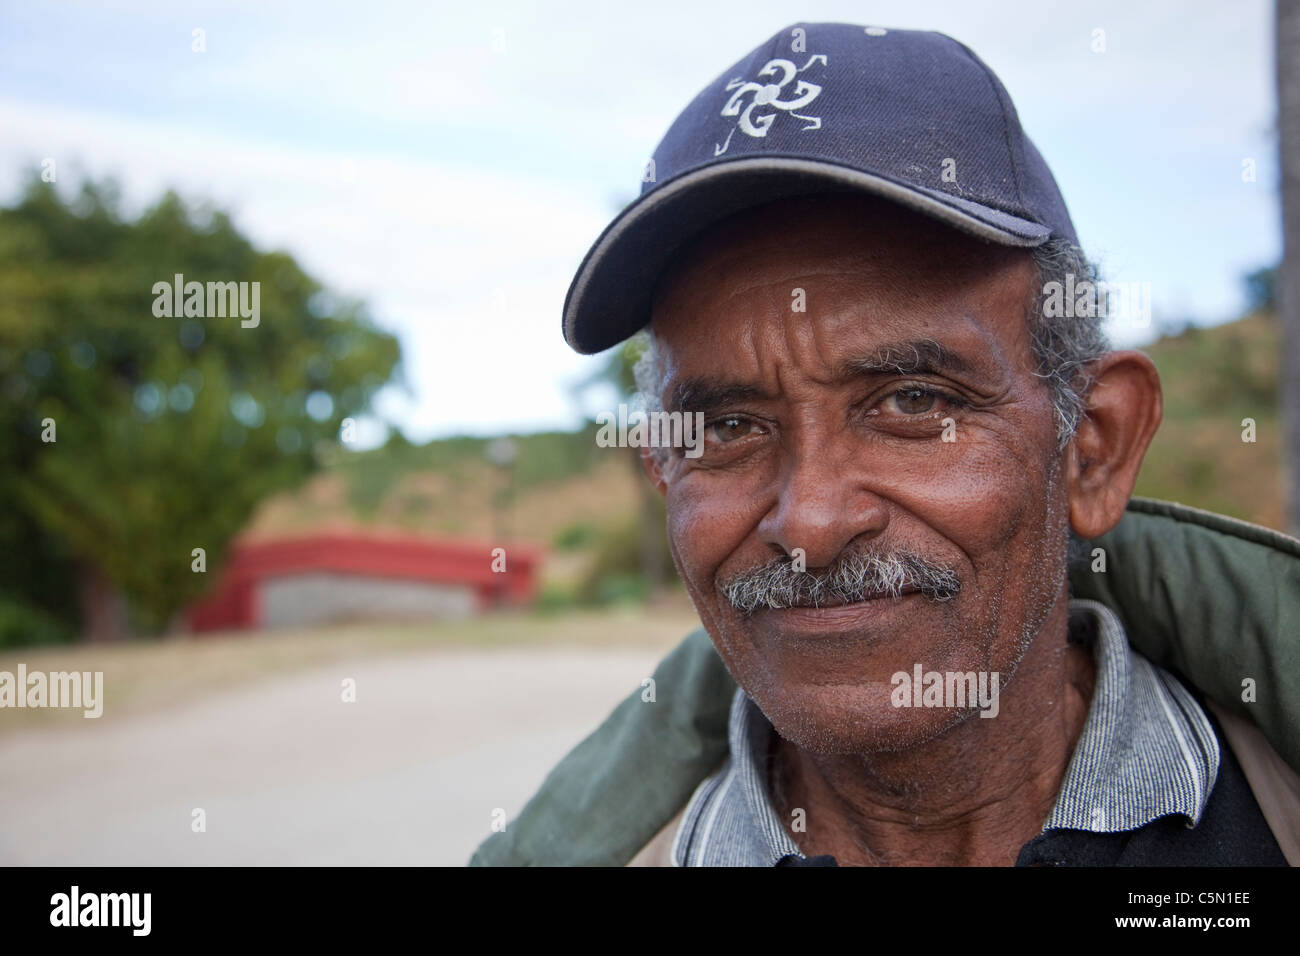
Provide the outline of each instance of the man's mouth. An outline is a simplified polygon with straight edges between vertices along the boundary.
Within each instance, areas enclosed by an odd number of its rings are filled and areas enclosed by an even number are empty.
[[[886,593],[877,596],[848,599],[838,597],[825,599],[816,604],[801,602],[789,607],[760,609],[747,616],[760,630],[769,631],[783,639],[816,640],[839,636],[863,637],[897,621],[897,615],[911,616],[915,610],[912,599],[921,593],[915,589],[906,589],[897,596]]]
[[[830,595],[820,598],[816,602],[806,601],[799,601],[779,610],[812,610],[851,607],[866,605],[881,601],[891,601],[896,602],[911,594],[920,593],[917,588],[905,588],[896,595],[889,592],[879,592],[849,597]]]

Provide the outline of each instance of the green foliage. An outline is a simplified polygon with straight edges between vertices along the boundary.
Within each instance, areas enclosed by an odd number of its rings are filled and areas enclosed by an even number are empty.
[[[555,537],[554,546],[561,551],[575,551],[583,549],[596,541],[599,536],[599,529],[589,521],[578,521],[568,526]]]
[[[229,542],[264,496],[299,484],[316,466],[317,457],[335,441],[343,418],[364,413],[375,391],[392,376],[400,359],[397,340],[373,327],[359,304],[333,300],[285,253],[256,251],[221,212],[196,212],[171,193],[133,222],[121,217],[112,185],[86,184],[71,204],[34,176],[19,204],[0,211],[0,496],[22,517],[0,525],[0,551],[29,551],[32,541],[17,537],[22,522],[41,535],[39,567],[25,577],[3,563],[0,590],[16,593],[70,623],[66,584],[79,560],[93,565],[127,597],[134,618],[148,631],[161,629],[181,606],[209,585]],[[246,329],[237,317],[161,318],[153,314],[153,286],[180,273],[190,282],[260,282],[260,324]],[[190,570],[193,548],[207,551],[207,576]],[[54,420],[57,441],[43,441],[46,419]]]
[[[33,623],[31,642],[47,643],[48,635],[57,632],[70,640],[80,625],[77,600],[78,567],[65,542],[44,533],[41,526],[29,512],[15,506],[9,490],[12,486],[4,461],[0,459],[0,495],[5,495],[5,507],[0,508],[0,605],[11,605],[2,613],[9,624],[1,625],[0,645],[21,643],[19,623],[25,620]],[[51,615],[62,625],[52,630],[36,623],[26,612]],[[11,435],[0,433],[0,448],[9,447]],[[20,617],[19,605],[25,610]]]
[[[578,598],[573,588],[557,583],[548,583],[541,588],[535,601],[534,608],[537,612],[548,615],[558,613],[575,607],[578,603]]]
[[[1244,276],[1243,283],[1247,297],[1247,313],[1261,311],[1274,311],[1277,305],[1277,290],[1278,266],[1258,269]]]
[[[1158,366],[1164,395],[1164,419],[1145,457],[1135,494],[1177,501],[1253,522],[1276,526],[1280,520],[1278,491],[1281,475],[1277,439],[1279,368],[1279,331],[1275,315],[1266,311],[1232,323],[1206,328],[1190,327],[1178,337],[1165,337],[1145,349]],[[1258,426],[1257,444],[1242,443],[1242,420],[1251,417]]]
[[[1263,312],[1246,319],[1209,328],[1190,327],[1179,336],[1163,338],[1145,349],[1156,363],[1160,373],[1164,392],[1166,421],[1198,422],[1249,415],[1261,421],[1275,417],[1280,373],[1277,358],[1279,335],[1275,315]]]
[[[641,599],[648,596],[648,583],[645,565],[646,553],[645,529],[652,524],[656,533],[666,539],[666,522],[663,515],[663,503],[659,498],[659,517],[655,522],[648,523],[633,519],[603,531],[594,552],[589,571],[579,585],[575,596],[579,603],[600,605],[626,600]],[[669,582],[676,581],[676,572],[667,546],[655,551],[662,563],[660,570],[662,580]]]
[[[434,470],[455,484],[478,481],[489,464],[486,451],[493,438],[458,436],[430,441],[423,445],[412,444],[397,432],[382,447],[348,456],[338,464],[337,471],[346,477],[349,503],[359,517],[370,517],[404,476]],[[545,432],[510,437],[517,447],[517,456],[513,464],[513,486],[516,492],[557,482],[585,473],[599,461],[601,449],[595,443],[596,426],[592,423],[575,432]]]
[[[39,645],[71,642],[75,635],[75,627],[67,620],[25,602],[0,594],[0,648],[28,645]]]

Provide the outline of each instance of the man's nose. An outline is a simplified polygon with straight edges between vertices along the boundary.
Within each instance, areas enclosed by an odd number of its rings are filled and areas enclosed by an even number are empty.
[[[792,459],[783,471],[776,506],[762,518],[758,528],[760,538],[790,556],[796,548],[802,548],[808,569],[829,566],[851,542],[860,537],[875,538],[883,532],[889,521],[888,503],[870,489],[862,469],[847,465],[840,456],[808,448]]]

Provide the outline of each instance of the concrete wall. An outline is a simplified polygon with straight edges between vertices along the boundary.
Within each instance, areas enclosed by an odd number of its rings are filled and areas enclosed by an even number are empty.
[[[335,621],[375,619],[440,619],[469,617],[477,611],[474,589],[464,586],[435,584],[430,582],[325,572],[312,572],[273,577],[263,581],[260,588],[261,624],[266,627],[302,626]]]

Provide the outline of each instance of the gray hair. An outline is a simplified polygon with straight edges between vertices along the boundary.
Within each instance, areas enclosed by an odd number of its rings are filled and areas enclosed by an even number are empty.
[[[1096,283],[1099,271],[1075,243],[1062,239],[1052,239],[1030,250],[1038,275],[1027,309],[1027,318],[1037,376],[1044,380],[1051,392],[1057,427],[1058,451],[1063,451],[1075,433],[1085,413],[1092,380],[1088,370],[1089,363],[1107,352],[1110,346],[1103,331],[1101,310],[1089,310],[1093,315],[1075,316],[1069,308],[1063,316],[1047,316],[1046,311],[1046,288],[1051,282],[1066,286],[1066,276],[1073,275],[1076,288],[1086,281]],[[633,339],[641,353],[634,367],[637,397],[647,411],[661,411],[662,363],[652,335],[643,330]]]
[[[761,609],[831,606],[887,597],[897,600],[907,591],[915,590],[935,602],[949,601],[961,591],[961,580],[955,569],[932,562],[908,550],[889,552],[869,550],[841,553],[826,570],[796,570],[790,557],[780,557],[731,577],[720,584],[722,594],[732,607],[746,615]]]

